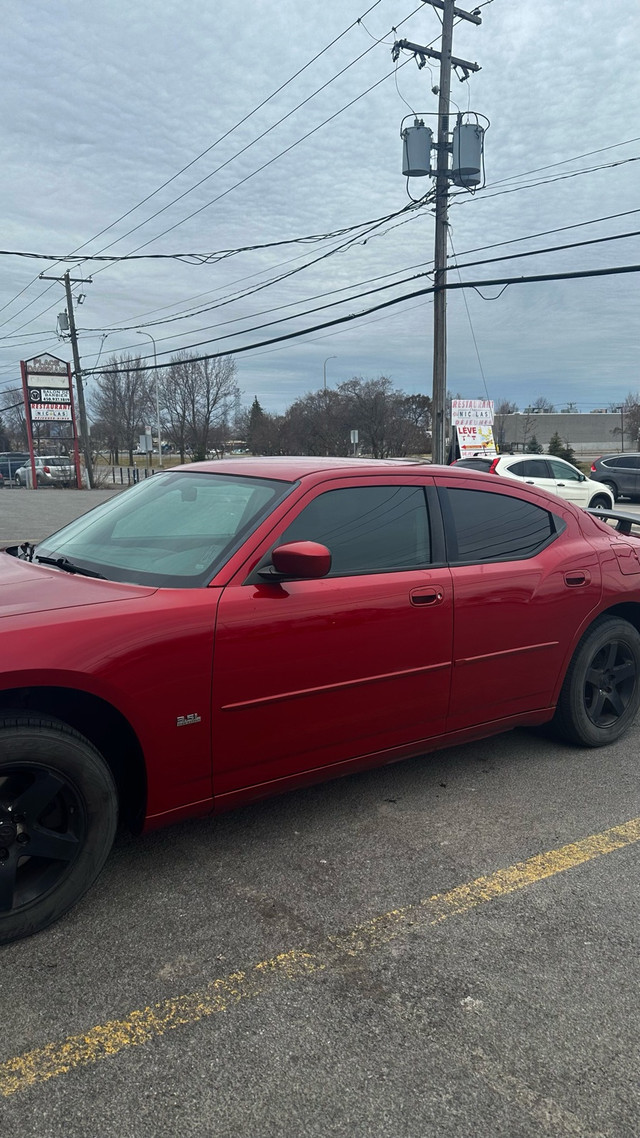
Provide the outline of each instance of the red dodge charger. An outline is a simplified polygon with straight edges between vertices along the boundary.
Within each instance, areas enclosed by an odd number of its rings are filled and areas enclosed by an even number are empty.
[[[552,721],[563,736],[579,746],[600,746],[616,739],[632,724],[640,699],[640,544],[624,516],[592,515],[542,491],[470,470],[420,464],[307,458],[249,458],[195,464],[164,472],[101,505],[36,546],[25,544],[0,553],[1,674],[0,679],[0,941],[9,941],[42,929],[69,909],[94,881],[108,855],[119,817],[133,829],[150,829],[185,817],[215,813],[269,794],[518,727]]]

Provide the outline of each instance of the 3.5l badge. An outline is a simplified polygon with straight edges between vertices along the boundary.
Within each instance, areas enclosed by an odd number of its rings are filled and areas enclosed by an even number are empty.
[[[185,716],[178,716],[176,722],[177,727],[180,727],[200,723],[201,719],[200,715],[196,713],[192,713]]]

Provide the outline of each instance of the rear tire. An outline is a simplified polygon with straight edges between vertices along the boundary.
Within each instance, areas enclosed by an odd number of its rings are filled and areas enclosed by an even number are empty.
[[[99,753],[84,737],[60,722],[33,716],[5,716],[0,719],[0,943],[6,943],[40,931],[62,916],[87,890],[99,874],[111,849],[117,825],[117,793],[111,773]]]
[[[623,735],[635,718],[640,702],[640,633],[627,621],[616,617],[602,616],[585,633],[577,646],[564,680],[553,723],[556,731],[564,738],[581,746],[598,747],[611,743]]]
[[[611,492],[613,496],[614,503],[618,500],[619,496],[618,490],[616,484],[612,482],[605,479],[606,480],[600,480],[602,484],[608,488]]]

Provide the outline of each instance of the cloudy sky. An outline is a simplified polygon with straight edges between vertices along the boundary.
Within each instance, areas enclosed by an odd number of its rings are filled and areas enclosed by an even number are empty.
[[[429,286],[433,257],[433,215],[428,207],[395,217],[432,183],[401,176],[401,120],[436,113],[437,63],[420,70],[407,53],[393,64],[390,49],[398,37],[439,47],[439,13],[421,0],[255,0],[248,6],[233,0],[90,0],[33,0],[17,5],[4,0],[3,13],[2,135],[0,321],[0,401],[19,376],[19,360],[47,350],[70,360],[70,346],[56,337],[57,315],[65,308],[62,286],[37,274],[61,275],[70,263],[25,259],[16,252],[146,259],[71,262],[72,276],[93,281],[73,288],[86,297],[77,313],[83,367],[100,367],[113,352],[137,353],[164,361],[175,351],[228,352],[296,331],[304,335],[237,354],[238,379],[246,404],[256,395],[266,409],[276,412],[307,391],[352,377],[386,375],[407,392],[431,392],[433,309],[430,296],[418,297],[335,327],[312,331],[314,326]],[[460,264],[486,262],[451,272],[450,280],[478,281],[640,264],[640,240],[634,236],[535,255],[533,251],[640,231],[640,8],[594,0],[492,0],[480,5],[481,25],[456,23],[453,54],[482,66],[466,83],[452,77],[452,112],[478,112],[491,122],[485,138],[486,186],[473,195],[455,190],[450,211],[452,247]],[[639,275],[524,284],[450,292],[448,388],[461,395],[527,403],[542,394],[560,408],[572,400],[585,412],[640,390]],[[199,264],[149,254],[209,254],[268,245]],[[525,253],[527,257],[486,263],[487,259]],[[391,217],[372,231],[367,222]]]

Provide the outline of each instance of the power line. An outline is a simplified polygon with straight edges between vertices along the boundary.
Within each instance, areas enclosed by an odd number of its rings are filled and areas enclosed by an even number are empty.
[[[344,74],[373,50],[383,40],[380,39],[366,49],[323,84],[255,138],[187,190],[140,223],[117,238],[104,248],[108,248],[119,241],[123,240],[193,192],[264,138]],[[134,252],[159,239],[199,214],[270,165],[336,117],[335,113],[283,151],[218,196],[142,244]],[[399,23],[404,23],[419,11],[419,6]],[[357,98],[360,98],[367,94],[380,84],[376,83]],[[356,99],[336,114],[350,107]]]
[[[233,185],[229,187],[215,198],[210,201],[191,214],[152,239],[137,247],[134,253],[148,244],[171,231],[179,225],[193,218],[245,183],[257,174],[270,166],[336,118],[345,111],[349,109],[394,74],[396,70],[392,70],[334,113],[276,155]],[[0,327],[4,327],[9,321],[14,319],[38,301],[52,286],[50,287],[12,316],[3,322]],[[25,327],[55,307],[55,302],[27,321],[18,331]],[[94,273],[94,277],[110,266],[104,265]],[[108,244],[103,248],[109,248]]]
[[[240,354],[261,347],[297,338],[326,328],[353,321],[365,315],[423,296],[432,294],[437,290],[433,286],[382,302],[358,313],[351,314],[295,332],[287,333],[264,341],[198,357],[190,357],[190,363],[202,362],[223,356]],[[476,291],[484,287],[531,283],[620,275],[640,272],[640,264],[603,269],[575,271],[574,272],[481,280],[454,283],[448,282],[446,287],[450,292],[472,287]],[[172,366],[172,361],[167,363],[120,368],[123,373],[160,370]],[[94,369],[85,370],[85,375],[92,374],[97,375],[105,373],[109,368]]]
[[[378,6],[381,0],[377,0],[363,13],[363,17],[356,19],[288,79],[283,83],[208,147],[148,195],[114,221],[77,247],[71,252],[76,252],[85,247],[88,242],[97,239],[131,214],[164,189],[198,161],[212,150],[280,93],[341,39],[357,26],[362,18],[366,16]],[[0,313],[26,291],[38,278],[37,276],[23,288],[15,297],[0,308]]]
[[[422,272],[346,297],[272,321],[267,324],[255,326],[230,334],[235,336],[249,333],[307,315],[320,310],[342,304],[350,303],[355,300],[404,285],[425,276],[432,275],[428,272]],[[626,237],[640,236],[640,231],[588,241],[544,248],[538,250],[452,265],[450,267],[458,270],[463,267],[474,267],[508,260],[541,255],[559,251],[566,251],[574,248],[616,240]],[[216,324],[216,327],[222,327],[226,324],[233,324],[273,312],[277,312],[329,296],[334,296],[338,293],[380,280],[392,275],[397,275],[397,271],[392,274],[383,274],[379,277],[334,289],[300,300],[293,301],[283,305],[278,305],[266,310],[235,318]],[[186,332],[178,335],[192,335],[209,329],[205,327],[198,329],[190,329]],[[156,322],[156,324],[172,322],[185,317],[176,317]],[[195,342],[190,347],[199,347],[215,341]],[[165,337],[159,337],[158,341],[175,339],[175,336],[170,335]],[[133,329],[125,327],[116,331],[128,331]],[[215,340],[229,338],[225,336],[215,337]],[[124,346],[120,351],[126,351],[128,346]]]

